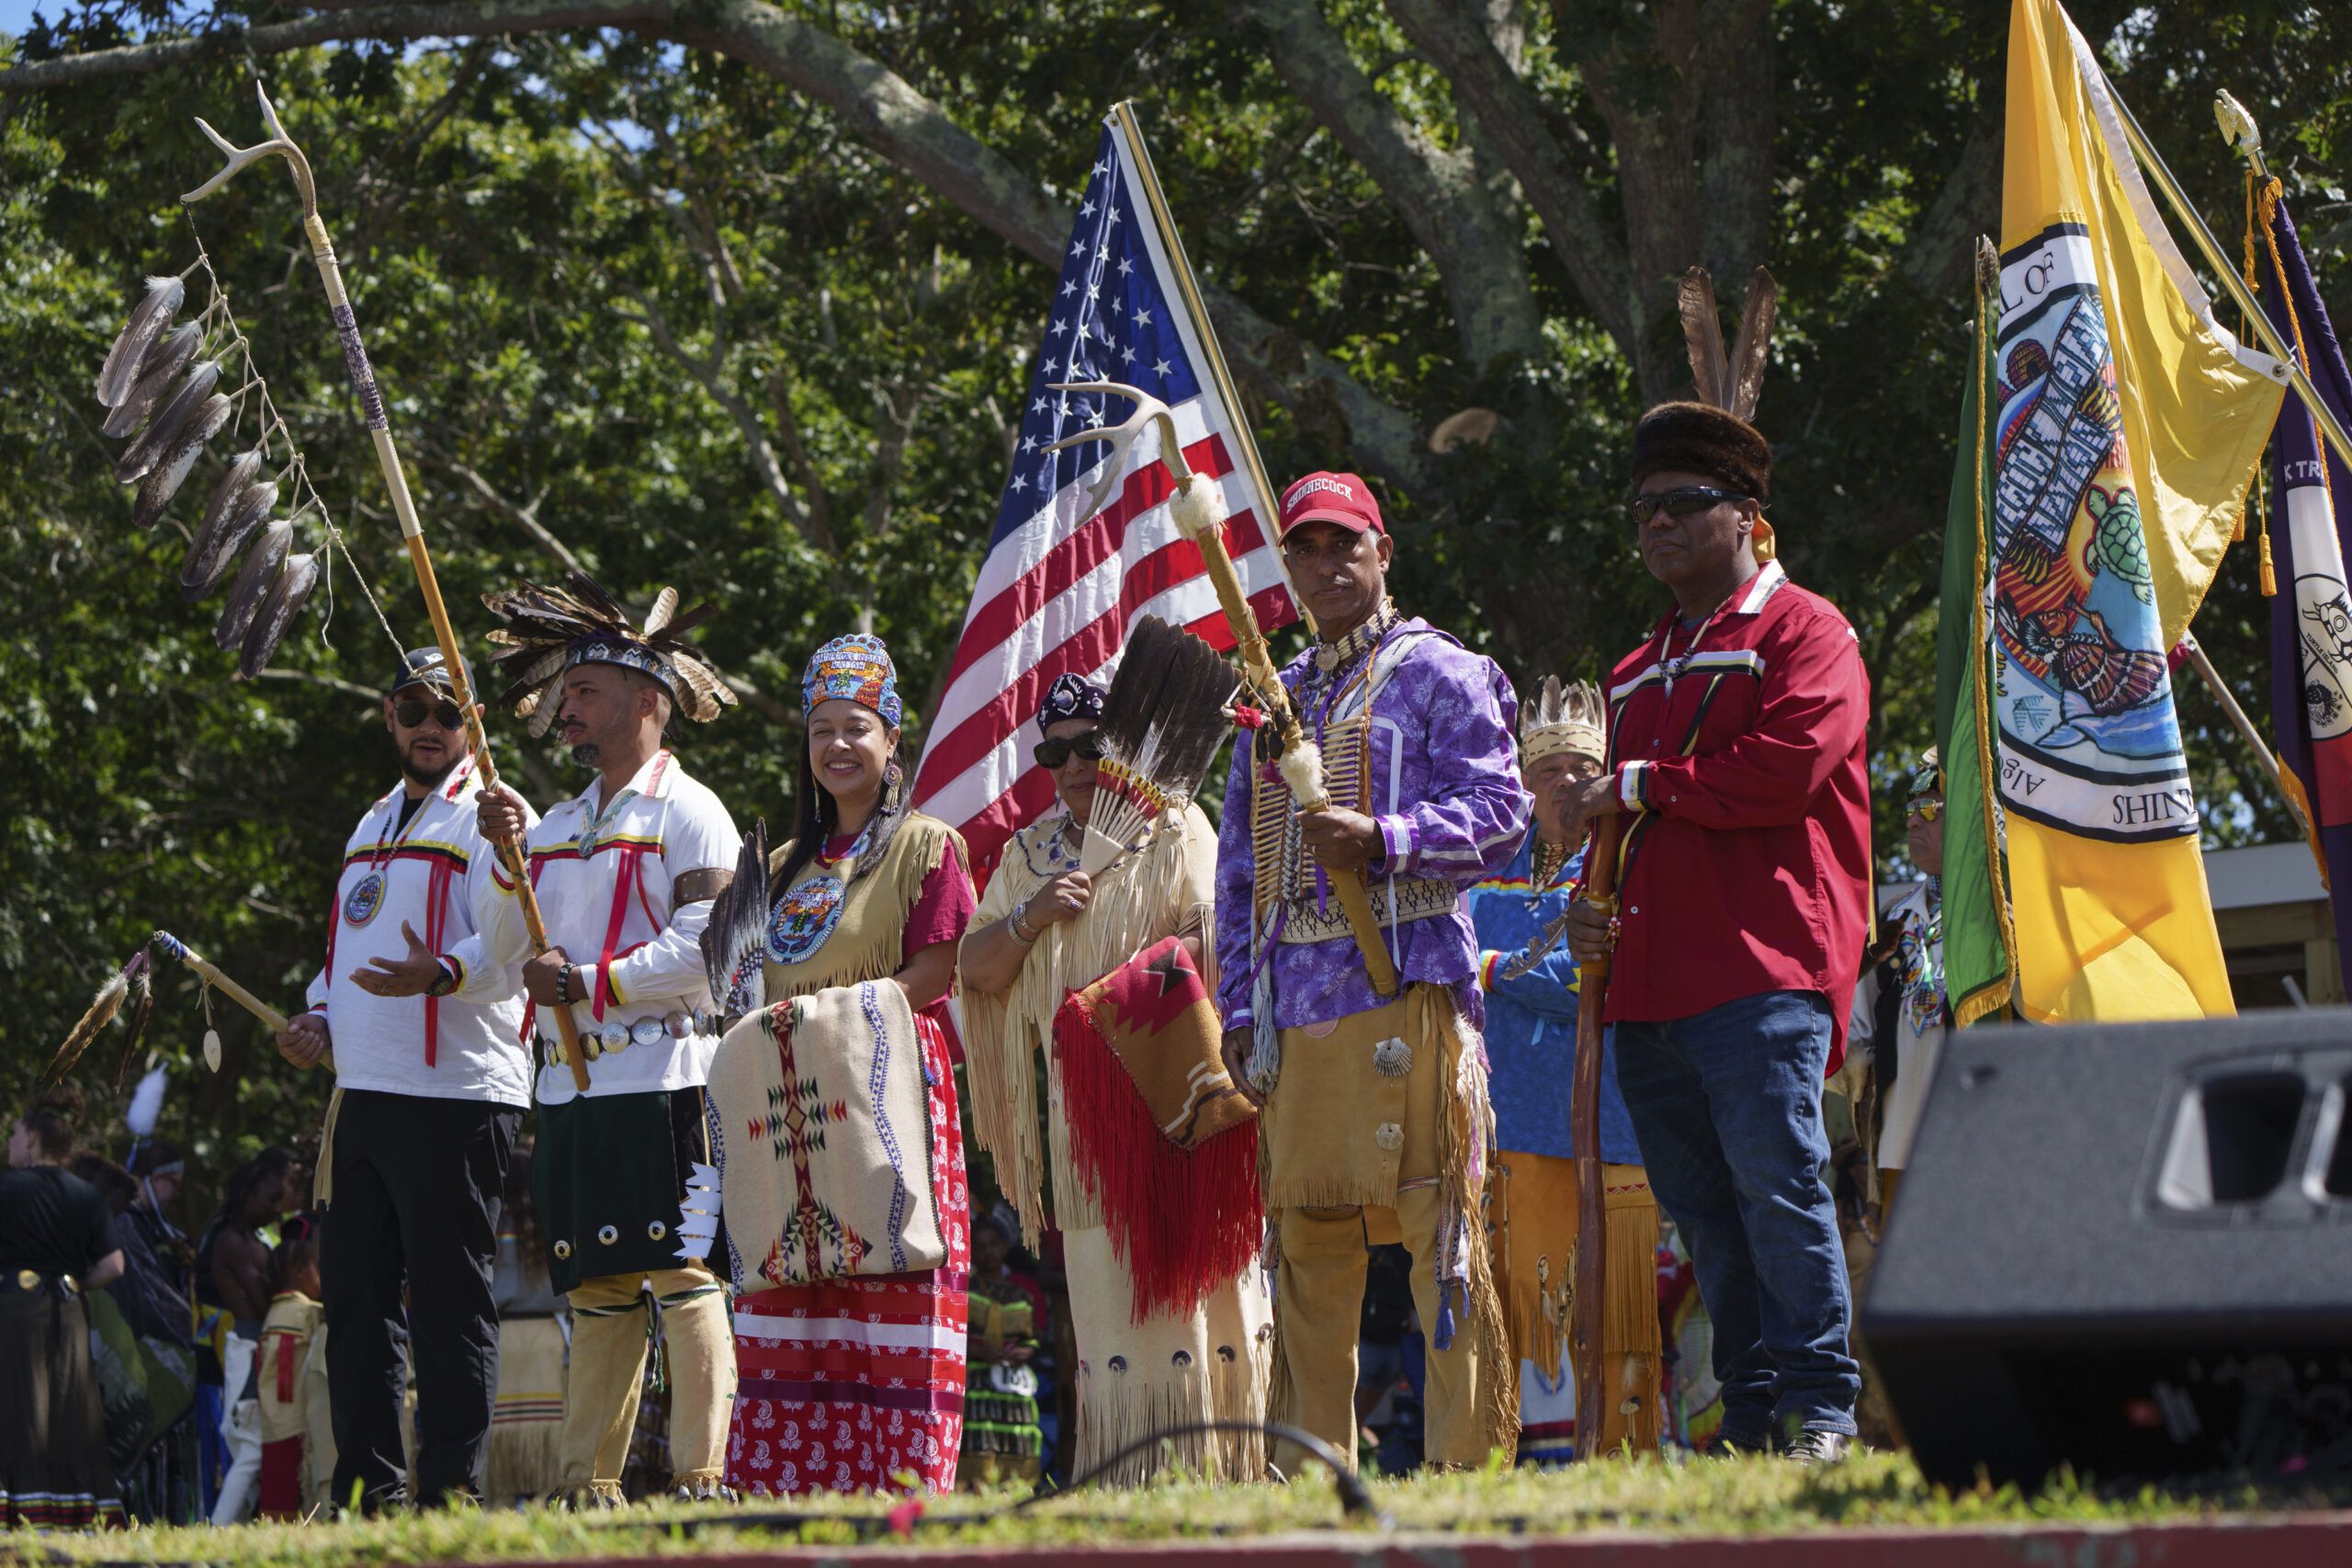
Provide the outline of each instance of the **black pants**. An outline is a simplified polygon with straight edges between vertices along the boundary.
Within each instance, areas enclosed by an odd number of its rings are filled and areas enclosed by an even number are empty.
[[[325,1296],[330,1403],[338,1454],[333,1498],[346,1505],[356,1483],[367,1499],[379,1500],[404,1482],[406,1471],[400,1425],[404,1346],[413,1359],[417,1380],[418,1501],[430,1503],[451,1492],[478,1493],[496,1393],[498,1329],[492,1283],[499,1206],[521,1110],[492,1103],[347,1090],[334,1129],[331,1211],[324,1227],[321,1269]]]

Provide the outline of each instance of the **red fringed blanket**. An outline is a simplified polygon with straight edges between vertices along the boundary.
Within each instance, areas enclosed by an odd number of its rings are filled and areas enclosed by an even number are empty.
[[[1101,1206],[1114,1248],[1133,1278],[1135,1322],[1162,1312],[1189,1315],[1211,1292],[1255,1261],[1262,1241],[1255,1114],[1222,1066],[1218,1017],[1180,939],[1170,936],[1068,998],[1055,1018],[1054,1045],[1069,1117],[1071,1163],[1079,1179]]]

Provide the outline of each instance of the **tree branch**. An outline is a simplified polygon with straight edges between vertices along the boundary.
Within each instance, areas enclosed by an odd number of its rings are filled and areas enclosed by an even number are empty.
[[[761,713],[780,727],[797,729],[803,727],[803,719],[798,710],[787,707],[776,699],[746,681],[735,676],[722,674],[721,679],[743,704]]]
[[[1447,293],[1466,357],[1480,370],[1500,356],[1532,360],[1544,355],[1543,323],[1525,269],[1523,246],[1479,178],[1475,157],[1467,146],[1449,152],[1431,145],[1368,78],[1312,0],[1236,0],[1236,15],[1263,26],[1272,37],[1272,61],[1284,80],[1386,195],[1435,265]]]
[[[1501,51],[1487,28],[1447,0],[1387,0],[1388,13],[1447,78],[1454,93],[1466,103],[1544,225],[1546,235],[1587,307],[1630,362],[1635,360],[1638,321],[1628,286],[1623,245],[1611,235],[1577,163],[1548,130],[1545,105]]]
[[[380,690],[338,678],[309,671],[272,666],[258,672],[260,678],[293,681],[317,685],[371,703],[380,703],[386,694]]]
[[[546,495],[544,491],[526,505],[518,505],[494,488],[480,472],[469,465],[441,455],[434,459],[451,473],[467,481],[488,506],[518,524],[536,543],[554,556],[568,572],[588,572],[579,558],[537,520],[537,513]]]
[[[690,373],[736,424],[761,479],[794,526],[811,538],[808,511],[789,487],[765,431],[750,403],[724,383],[717,355],[705,359],[691,355],[676,340],[660,310],[648,296],[626,280],[616,278],[613,285],[636,303],[642,314],[633,317],[625,311],[616,313],[647,328],[660,350]]]
[[[117,75],[152,73],[205,60],[243,55],[261,58],[323,43],[366,38],[401,40],[611,28],[664,36],[736,59],[832,110],[868,144],[1027,256],[1057,270],[1073,215],[1011,162],[955,123],[944,108],[881,64],[822,30],[757,0],[476,0],[472,4],[340,6],[293,21],[98,51],[0,71],[0,96]],[[1399,479],[1421,468],[1413,421],[1406,412],[1382,402],[1329,359],[1312,355],[1306,365],[1315,388],[1347,412],[1362,465]],[[1252,347],[1227,342],[1236,369],[1287,404],[1303,391],[1296,368],[1277,369],[1255,359]],[[1273,326],[1229,297],[1206,288],[1213,314],[1234,321],[1250,346],[1276,337]]]
[[[1901,269],[1913,284],[1929,294],[1948,294],[1962,288],[1971,275],[1973,237],[1997,231],[2000,219],[2000,195],[2005,147],[2003,124],[1996,118],[1980,120],[1971,132],[1940,191],[1917,223],[1901,258]]]

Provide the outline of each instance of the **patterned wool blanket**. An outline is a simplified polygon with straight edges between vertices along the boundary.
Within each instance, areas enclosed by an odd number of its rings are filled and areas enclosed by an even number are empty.
[[[711,1141],[721,1185],[730,1273],[738,1291],[937,1268],[947,1258],[938,1201],[933,1184],[926,1087],[914,1017],[899,985],[886,980],[823,989],[750,1014],[725,1035],[713,1060],[707,1091]]]
[[[1171,935],[1070,997],[1055,1018],[1054,1047],[1064,1081],[1072,1167],[1100,1206],[1118,1257],[1131,1271],[1135,1323],[1162,1313],[1187,1314],[1256,1258],[1262,1239],[1255,1113],[1224,1071],[1215,1008],[1180,939]]]

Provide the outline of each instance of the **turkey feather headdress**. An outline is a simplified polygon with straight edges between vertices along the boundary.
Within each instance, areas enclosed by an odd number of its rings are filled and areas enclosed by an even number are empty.
[[[511,682],[497,700],[513,703],[534,738],[544,735],[553,720],[565,671],[583,663],[610,663],[639,671],[664,682],[684,715],[705,723],[738,700],[718,672],[684,635],[715,616],[718,606],[707,604],[680,615],[676,590],[663,587],[641,624],[584,572],[573,571],[567,576],[569,591],[520,581],[511,591],[483,595],[483,604],[506,623],[490,632],[488,639],[509,649],[490,660]]]

